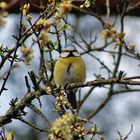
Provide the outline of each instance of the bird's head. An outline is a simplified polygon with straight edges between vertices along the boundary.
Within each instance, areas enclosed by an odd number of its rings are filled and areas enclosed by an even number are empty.
[[[73,45],[67,45],[67,46],[63,48],[61,52],[60,57],[64,58],[71,57],[80,57],[80,55],[75,46]]]

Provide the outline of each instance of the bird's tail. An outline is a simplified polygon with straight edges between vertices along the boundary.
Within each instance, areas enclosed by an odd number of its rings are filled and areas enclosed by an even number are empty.
[[[71,91],[67,94],[67,98],[73,109],[77,109],[76,95],[76,92],[75,91]],[[76,91],[77,91],[77,90],[76,89]]]

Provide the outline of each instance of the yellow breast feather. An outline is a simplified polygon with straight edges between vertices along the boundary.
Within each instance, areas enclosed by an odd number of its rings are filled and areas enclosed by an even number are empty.
[[[54,77],[54,79],[56,84],[59,85],[63,85],[67,82],[74,83],[83,83],[85,80],[86,74],[86,70],[85,65],[81,57],[69,57],[67,58],[58,58],[56,64],[55,63],[54,74],[55,79]]]

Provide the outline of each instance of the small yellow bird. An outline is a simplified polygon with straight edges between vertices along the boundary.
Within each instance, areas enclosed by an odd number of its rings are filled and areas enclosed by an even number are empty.
[[[86,75],[86,69],[85,64],[83,60],[80,56],[80,55],[77,50],[73,45],[69,45],[64,48],[63,48],[59,58],[57,60],[54,69],[54,78],[56,85],[60,86],[64,86],[67,83],[83,83],[85,81]],[[67,97],[69,102],[73,108],[74,109],[78,108],[77,107],[76,96],[77,89],[72,89],[74,90],[70,90],[68,94],[67,92]]]

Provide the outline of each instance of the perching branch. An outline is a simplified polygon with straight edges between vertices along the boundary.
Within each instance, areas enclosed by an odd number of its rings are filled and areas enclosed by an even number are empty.
[[[140,81],[137,81],[130,78],[132,77],[128,77],[120,79],[116,78],[104,79],[98,79],[93,81],[89,81],[83,84],[68,84],[66,88],[67,89],[83,87],[92,87],[90,86],[97,87],[101,87],[105,85],[116,84],[131,85],[138,85],[139,86],[140,85]],[[132,80],[127,80],[127,79],[131,79]],[[139,80],[139,75],[138,78]]]
[[[24,108],[30,104],[32,100],[37,99],[35,98],[40,97],[44,95],[48,95],[47,94],[45,90],[40,88],[38,91],[33,91],[29,93],[26,94],[23,98],[22,100],[15,104],[15,107],[11,106],[4,116],[1,116],[0,119],[0,126],[1,126],[10,122],[19,115],[20,112],[24,110]],[[101,87],[105,85],[111,84],[115,84],[132,85],[136,85],[140,86],[140,81],[133,80],[131,77],[125,77],[127,78],[120,79],[116,78],[108,79],[98,79],[93,81],[89,81],[84,84],[69,84],[66,86],[66,90],[76,88],[82,87],[80,88],[87,87]],[[94,115],[104,106],[107,101],[108,101],[109,97],[107,97],[105,101],[100,106],[98,110],[90,115],[89,115],[88,119],[89,119]],[[58,92],[57,89],[53,91],[53,95],[54,94]],[[127,80],[127,79],[131,79],[132,80]],[[49,93],[48,93],[49,95],[51,94]],[[139,75],[138,78],[139,80]],[[134,78],[136,78],[135,76]]]

